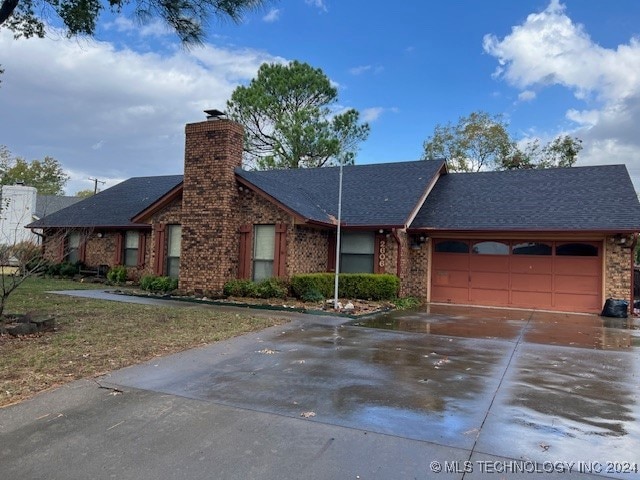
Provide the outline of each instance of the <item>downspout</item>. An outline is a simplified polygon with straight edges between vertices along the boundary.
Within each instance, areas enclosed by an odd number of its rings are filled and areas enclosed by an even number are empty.
[[[392,234],[396,242],[397,246],[397,256],[396,273],[399,278],[401,278],[401,260],[402,254],[401,243],[396,228],[392,228]]]
[[[631,284],[630,291],[630,314],[633,315],[634,313],[634,302],[635,298],[634,294],[635,272],[635,250],[637,245],[638,239],[638,234],[634,232],[633,237],[633,241],[631,247],[631,279],[630,286]]]

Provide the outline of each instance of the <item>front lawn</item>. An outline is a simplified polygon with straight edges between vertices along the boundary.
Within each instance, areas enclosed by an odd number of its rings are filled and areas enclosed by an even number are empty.
[[[46,291],[88,288],[105,288],[101,286],[54,279],[33,278],[26,281],[9,299],[5,313],[43,313],[56,315],[56,331],[37,336],[15,338],[0,334],[0,407],[20,401],[46,389],[81,378],[94,376],[150,359],[286,322],[286,318],[254,316],[241,312],[221,312],[198,306],[179,308],[167,306],[151,306],[77,298],[48,293]]]

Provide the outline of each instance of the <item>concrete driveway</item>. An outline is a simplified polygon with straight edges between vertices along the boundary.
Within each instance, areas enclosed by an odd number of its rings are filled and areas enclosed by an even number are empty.
[[[396,314],[352,322],[330,317],[301,316],[292,323],[111,373],[99,379],[78,382],[0,411],[0,468],[4,478],[75,478],[206,479],[461,478],[530,478],[533,474],[549,478],[640,478],[640,328],[634,320],[607,320],[596,316],[441,306],[426,311]]]

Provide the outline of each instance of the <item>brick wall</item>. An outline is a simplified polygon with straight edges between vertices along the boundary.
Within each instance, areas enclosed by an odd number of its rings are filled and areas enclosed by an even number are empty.
[[[332,231],[313,228],[302,226],[296,226],[294,238],[288,253],[288,269],[289,275],[297,273],[319,273],[328,271],[329,241],[329,237],[335,235]]]
[[[234,168],[242,165],[243,128],[235,122],[221,119],[190,124],[186,124],[185,159],[182,210],[182,237],[179,284],[181,290],[189,292],[220,291],[226,279],[235,278],[237,274],[239,244],[238,229],[240,225],[237,208],[239,194],[235,179]]]
[[[617,237],[610,236],[605,239],[605,255],[604,278],[604,283],[605,301],[607,298],[624,299],[629,299],[631,294],[631,278],[633,274],[631,267],[631,249],[633,238],[630,234],[629,236],[623,237],[627,240],[622,244],[618,241],[621,237]]]

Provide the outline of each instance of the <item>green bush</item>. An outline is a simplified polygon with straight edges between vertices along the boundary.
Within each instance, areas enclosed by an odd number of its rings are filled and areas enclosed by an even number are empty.
[[[300,297],[302,301],[309,302],[319,302],[324,300],[325,296],[317,289],[313,287],[309,289]]]
[[[258,283],[256,283],[250,280],[242,279],[231,280],[225,283],[223,287],[223,292],[225,296],[260,298],[286,298],[289,290],[289,286],[287,282],[281,279],[272,278],[266,279]]]
[[[226,296],[243,297],[252,296],[251,294],[255,292],[256,286],[252,281],[244,279],[237,279],[226,282],[223,287],[223,294]]]
[[[127,270],[125,266],[118,265],[113,267],[108,271],[107,276],[108,281],[114,284],[118,285],[126,282],[127,278]]]
[[[152,292],[160,293],[164,293],[172,291],[178,288],[178,280],[175,278],[164,276],[146,275],[141,278],[140,285],[142,289]]]
[[[400,284],[399,278],[393,275],[385,274],[339,274],[339,296],[345,298],[355,298],[371,300],[391,300],[396,298]],[[294,275],[291,279],[291,288],[295,296],[302,299],[313,296],[315,290],[326,298],[332,298],[334,291],[334,273],[317,273],[315,274],[308,274]]]
[[[59,265],[58,274],[63,277],[73,277],[79,273],[79,264],[74,264],[67,262],[65,262]]]
[[[265,279],[257,284],[256,293],[259,298],[286,298],[288,294],[288,283],[280,279],[273,278],[269,279]]]
[[[413,309],[418,307],[421,305],[421,301],[415,297],[404,297],[393,300],[393,304],[395,305],[396,309],[401,310]]]

